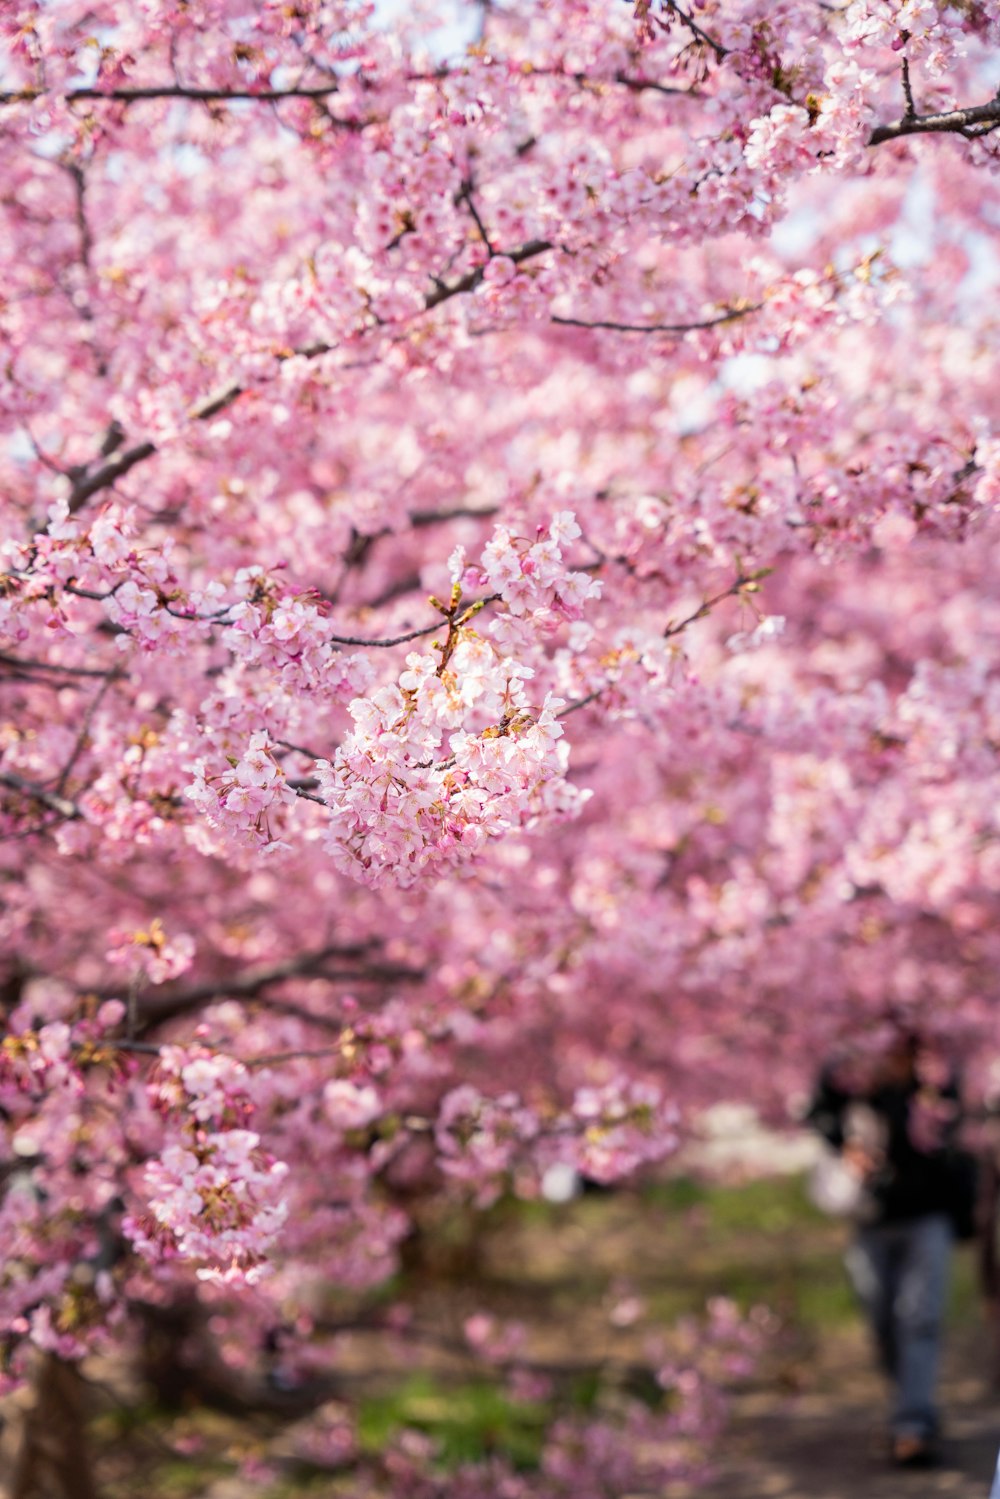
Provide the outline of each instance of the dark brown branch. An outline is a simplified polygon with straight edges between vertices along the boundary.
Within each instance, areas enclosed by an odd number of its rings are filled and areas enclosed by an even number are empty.
[[[83,813],[76,803],[25,779],[13,772],[0,772],[0,783],[42,806],[57,813],[62,819],[70,821],[83,819]]]
[[[481,265],[452,283],[441,283],[425,297],[424,308],[429,311],[453,297],[474,289],[482,282],[485,271],[485,265]],[[516,264],[521,264],[554,248],[552,242],[541,240],[534,240],[515,250],[497,252],[505,255]]]
[[[68,102],[82,101],[129,103],[163,100],[178,100],[208,103],[224,103],[230,101],[265,102],[272,103],[295,99],[322,100],[339,92],[339,86],[335,81],[320,86],[279,89],[267,88],[207,88],[178,85],[153,85],[104,89],[93,86],[71,89],[61,96]],[[49,95],[56,91],[40,88],[0,92],[0,106],[18,103],[29,103]],[[366,120],[344,120],[333,117],[333,123],[347,129],[361,130],[371,121]]]
[[[904,118],[909,119],[916,118],[917,112],[912,87],[908,58],[903,56],[901,66],[902,84],[906,108]]]
[[[691,87],[679,88],[650,79],[635,77],[620,71],[604,77],[580,71],[571,72],[559,67],[532,67],[529,77],[560,80],[596,91],[603,88],[617,85],[633,93],[654,92],[667,96],[683,98],[700,98],[704,95],[698,89]]]
[[[87,745],[93,720],[104,698],[112,684],[109,678],[104,679],[86,710],[69,757],[61,771],[55,787],[55,794],[61,797],[65,791],[74,767]]]
[[[331,636],[327,637],[330,643],[359,647],[386,648],[405,643],[432,634],[441,628],[441,621],[439,620],[430,625],[403,634],[395,637],[378,639],[367,639],[360,637],[349,637]]]
[[[334,1043],[321,1048],[305,1048],[253,1057],[237,1057],[244,1066],[250,1067],[278,1065],[289,1061],[317,1059],[337,1054],[342,1048]],[[122,1053],[159,1057],[162,1049],[160,1045],[153,1043],[136,1042],[125,1039],[113,1043],[115,1050]]]
[[[868,146],[874,146],[910,135],[937,133],[953,133],[971,139],[988,134],[1000,124],[1000,92],[993,99],[984,104],[945,112],[920,115],[908,113],[897,121],[876,127],[868,137]]]
[[[77,162],[71,162],[65,167],[73,183],[74,195],[75,217],[80,243],[80,261],[85,270],[91,270],[91,258],[93,247],[93,239],[86,213],[86,179],[82,169]]]
[[[273,742],[287,750],[297,754],[309,760],[315,761],[326,756],[313,749],[282,739],[277,739]]]
[[[139,1007],[139,1035],[166,1021],[188,1013],[221,998],[253,999],[269,988],[295,978],[320,978],[333,982],[355,983],[362,982],[392,983],[421,980],[424,972],[404,965],[369,960],[378,943],[368,942],[349,945],[332,944],[310,953],[302,953],[276,964],[251,967],[243,971],[184,989],[142,998]],[[352,961],[355,966],[332,968],[327,963],[334,958]]]
[[[707,616],[717,604],[731,597],[742,597],[757,590],[760,581],[770,573],[771,569],[761,569],[747,576],[741,576],[726,589],[707,599],[694,611],[679,622],[667,626],[662,633],[663,638],[671,638],[681,633],[692,624]],[[613,683],[607,683],[582,697],[566,705],[556,716],[561,719],[599,700]]]
[[[585,707],[598,700],[606,689],[602,687],[593,690],[582,698],[569,703],[556,715],[557,719],[561,719]]]
[[[733,322],[761,309],[762,302],[739,308],[732,308],[713,318],[689,323],[669,324],[665,323],[647,324],[636,324],[604,320],[587,320],[553,315],[549,321],[560,326],[644,334],[661,333],[676,336],[682,336],[691,332],[707,330]]]
[[[0,651],[0,665],[10,666],[19,672],[41,672],[69,677],[92,678],[107,680],[120,680],[126,675],[119,669],[101,670],[94,668],[75,667],[46,662],[32,658],[22,658]],[[67,684],[57,684],[63,687]]]
[[[138,464],[154,454],[157,450],[156,445],[149,440],[132,447],[91,473],[84,473],[75,483],[69,499],[69,510],[71,514],[76,513],[97,492],[113,484]]]
[[[673,0],[665,0],[665,7],[671,15],[676,16],[690,32],[695,41],[701,45],[709,48],[720,63],[728,54],[728,49],[718,42],[698,25],[691,16],[686,12]]]
[[[380,648],[391,647],[432,634],[439,630],[446,619],[451,627],[451,616],[445,612],[442,618],[430,625],[395,637],[376,639],[368,639],[360,637],[350,637],[330,636],[326,638],[332,643],[359,647]],[[498,601],[502,595],[492,594],[480,600],[462,604],[456,612],[466,619],[487,605]],[[457,623],[463,623],[460,618]]]
[[[320,783],[316,780],[312,779],[307,781],[293,780],[287,782],[290,789],[294,791],[298,798],[308,800],[324,807],[329,807],[326,799],[315,792],[314,788]]]
[[[759,582],[770,574],[772,569],[764,568],[746,576],[740,576],[726,589],[707,599],[693,612],[677,623],[668,625],[662,632],[662,638],[670,638],[681,633],[690,625],[707,616],[717,604],[731,597],[740,597],[759,591]]]
[[[498,513],[499,507],[495,506],[474,507],[470,506],[458,506],[439,510],[418,510],[410,512],[409,520],[416,529],[461,518],[478,519],[490,519]]]
[[[474,198],[475,185],[471,178],[467,178],[462,184],[455,200],[456,204],[464,202],[473,220],[480,238],[490,257],[494,255],[495,251]]]
[[[653,91],[666,96],[685,98],[700,98],[704,96],[701,91],[693,87],[680,88],[667,85],[654,80],[637,78],[617,72],[611,81],[633,92]],[[586,81],[586,75],[573,75],[580,81]],[[595,80],[600,83],[605,80]]]

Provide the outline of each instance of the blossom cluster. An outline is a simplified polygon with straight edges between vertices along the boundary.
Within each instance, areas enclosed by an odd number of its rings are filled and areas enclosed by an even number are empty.
[[[281,825],[282,812],[295,803],[295,793],[287,784],[287,779],[270,748],[267,731],[259,730],[252,734],[240,758],[233,757],[228,772],[213,775],[203,759],[195,763],[193,781],[187,789],[187,795],[211,827],[222,829],[235,844],[255,847],[275,843],[275,828]]]
[[[191,966],[195,952],[195,939],[187,932],[168,934],[159,918],[154,917],[146,929],[127,931],[115,926],[108,931],[107,961],[114,966],[131,970],[133,981],[140,979],[151,984],[162,984],[181,975]]]
[[[448,562],[452,580],[466,592],[481,589],[497,594],[514,617],[527,616],[534,630],[544,632],[560,622],[579,619],[587,602],[600,596],[602,583],[584,572],[567,568],[564,549],[581,537],[581,530],[572,511],[558,511],[547,524],[539,525],[536,539],[519,537],[507,527],[497,527],[477,566],[467,564],[464,548],[457,548]]]
[[[182,1112],[181,1143],[169,1143],[143,1168],[143,1189],[149,1212],[127,1216],[122,1227],[138,1253],[153,1261],[176,1257],[196,1265],[199,1279],[252,1284],[262,1275],[266,1257],[285,1220],[288,1210],[280,1192],[288,1166],[268,1155],[255,1131],[242,1127],[254,1109],[245,1068],[231,1058],[196,1048],[163,1047],[158,1072],[150,1084],[151,1100],[161,1112]]]
[[[572,1116],[581,1133],[575,1152],[575,1163],[581,1174],[599,1182],[610,1182],[632,1173],[643,1165],[663,1160],[679,1145],[680,1112],[675,1102],[666,1097],[663,1089],[654,1083],[623,1079],[596,1087],[578,1089],[572,1102]]]
[[[438,645],[439,656],[411,653],[397,681],[351,702],[348,709],[355,725],[331,761],[318,761],[317,775],[322,797],[332,812],[325,843],[342,869],[369,884],[388,878],[407,886],[425,869],[445,869],[468,859],[489,839],[539,820],[570,815],[581,807],[586,795],[567,782],[568,752],[557,713],[564,703],[547,692],[539,706],[531,704],[526,686],[536,671],[472,628],[479,606],[462,607],[462,591],[467,585],[496,587],[514,615],[531,610],[534,617],[573,619],[598,588],[583,574],[567,573],[560,545],[580,534],[570,515],[558,515],[544,538],[522,553],[511,551],[509,538],[499,532],[485,550],[482,569],[470,569],[458,553],[450,560],[454,583],[445,642]],[[515,558],[515,572],[499,577],[499,558]],[[504,618],[489,627],[489,635],[504,637]]]

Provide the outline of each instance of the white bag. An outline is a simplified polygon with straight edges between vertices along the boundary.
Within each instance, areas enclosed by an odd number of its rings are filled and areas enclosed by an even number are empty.
[[[843,1156],[831,1147],[826,1147],[814,1166],[809,1181],[809,1195],[815,1206],[828,1215],[863,1223],[870,1220],[877,1214],[877,1204],[871,1190],[871,1183],[846,1162]],[[886,1124],[866,1103],[852,1102],[846,1110],[843,1131],[845,1144],[856,1143],[875,1161],[885,1160]]]
[[[815,1206],[826,1215],[858,1220],[866,1216],[869,1195],[861,1179],[844,1161],[840,1154],[830,1149],[825,1149],[811,1170],[808,1188],[809,1197]]]

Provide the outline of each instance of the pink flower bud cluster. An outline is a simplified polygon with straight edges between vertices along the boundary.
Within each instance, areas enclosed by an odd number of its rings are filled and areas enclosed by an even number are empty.
[[[655,1083],[621,1080],[595,1087],[583,1087],[576,1092],[572,1105],[572,1117],[580,1132],[574,1151],[574,1163],[581,1174],[600,1182],[617,1180],[633,1172],[643,1165],[662,1160],[676,1149],[679,1143],[680,1111]]]
[[[450,576],[466,590],[484,590],[499,595],[511,615],[530,623],[536,631],[551,629],[560,622],[579,619],[587,602],[601,596],[601,582],[584,572],[568,569],[563,551],[582,535],[572,511],[559,511],[547,525],[540,525],[535,539],[519,537],[506,526],[496,527],[492,540],[485,546],[479,565],[467,565],[463,548],[457,548],[449,560]]]
[[[232,757],[229,772],[213,773],[204,759],[195,763],[195,778],[186,793],[210,827],[221,831],[234,845],[254,848],[275,844],[288,809],[296,802],[295,793],[288,785],[284,771],[274,757],[266,730],[259,730],[252,734],[241,758]]]
[[[189,933],[167,934],[159,918],[154,918],[147,929],[127,931],[119,927],[112,927],[108,933],[107,960],[114,966],[129,970],[134,981],[140,978],[145,982],[156,986],[181,975],[191,966],[195,952],[195,940]]]
[[[152,1262],[178,1257],[195,1264],[199,1279],[251,1285],[264,1273],[265,1260],[288,1214],[281,1190],[288,1167],[262,1149],[260,1135],[241,1125],[254,1111],[245,1067],[231,1058],[197,1049],[166,1047],[161,1050],[159,1073],[150,1084],[151,1099],[159,1110],[186,1116],[181,1123],[182,1143],[169,1143],[143,1168],[143,1185],[149,1213],[129,1215],[122,1226],[138,1253]]]
[[[325,843],[340,868],[366,884],[411,884],[424,869],[444,870],[466,860],[490,839],[542,819],[566,817],[579,810],[586,796],[567,782],[568,753],[557,714],[563,702],[547,693],[539,709],[530,704],[525,685],[535,671],[504,650],[505,620],[495,621],[486,640],[469,626],[476,607],[459,613],[462,588],[471,585],[495,588],[515,618],[529,617],[536,628],[577,618],[586,600],[598,595],[599,585],[582,573],[567,572],[562,549],[580,535],[570,512],[560,512],[533,543],[516,546],[508,533],[499,530],[484,551],[482,567],[469,569],[460,550],[450,560],[456,590],[441,660],[411,652],[397,681],[352,702],[349,709],[355,725],[330,762],[318,761],[317,774],[323,799],[332,812]]]
[[[39,1347],[73,1360],[116,1337],[123,1320],[114,1250],[117,1178],[123,1164],[119,1140],[93,1128],[92,1095],[104,1109],[121,1099],[122,1067],[112,1040],[126,1012],[120,1001],[105,1001],[92,1014],[74,1014],[65,994],[45,994],[41,985],[30,1001],[12,1012],[0,1049],[0,1105],[7,1123],[0,1150],[6,1185],[0,1205],[0,1240],[5,1248],[0,1273],[0,1321],[8,1338],[6,1366],[0,1372],[0,1388],[9,1374],[19,1378],[32,1347]],[[37,1011],[48,1011],[54,1018],[42,1020]]]
[[[537,1117],[512,1093],[489,1099],[468,1084],[452,1089],[442,1100],[435,1125],[435,1137],[440,1168],[448,1176],[473,1188],[477,1204],[483,1206],[496,1199],[512,1166],[528,1144],[538,1136],[540,1127]]]

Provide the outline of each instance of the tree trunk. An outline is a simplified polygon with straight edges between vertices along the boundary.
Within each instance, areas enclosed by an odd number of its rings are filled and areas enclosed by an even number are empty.
[[[34,1400],[24,1417],[19,1450],[15,1460],[10,1486],[10,1499],[98,1499],[85,1426],[84,1386],[78,1365],[48,1353],[42,1358],[34,1382]]]

